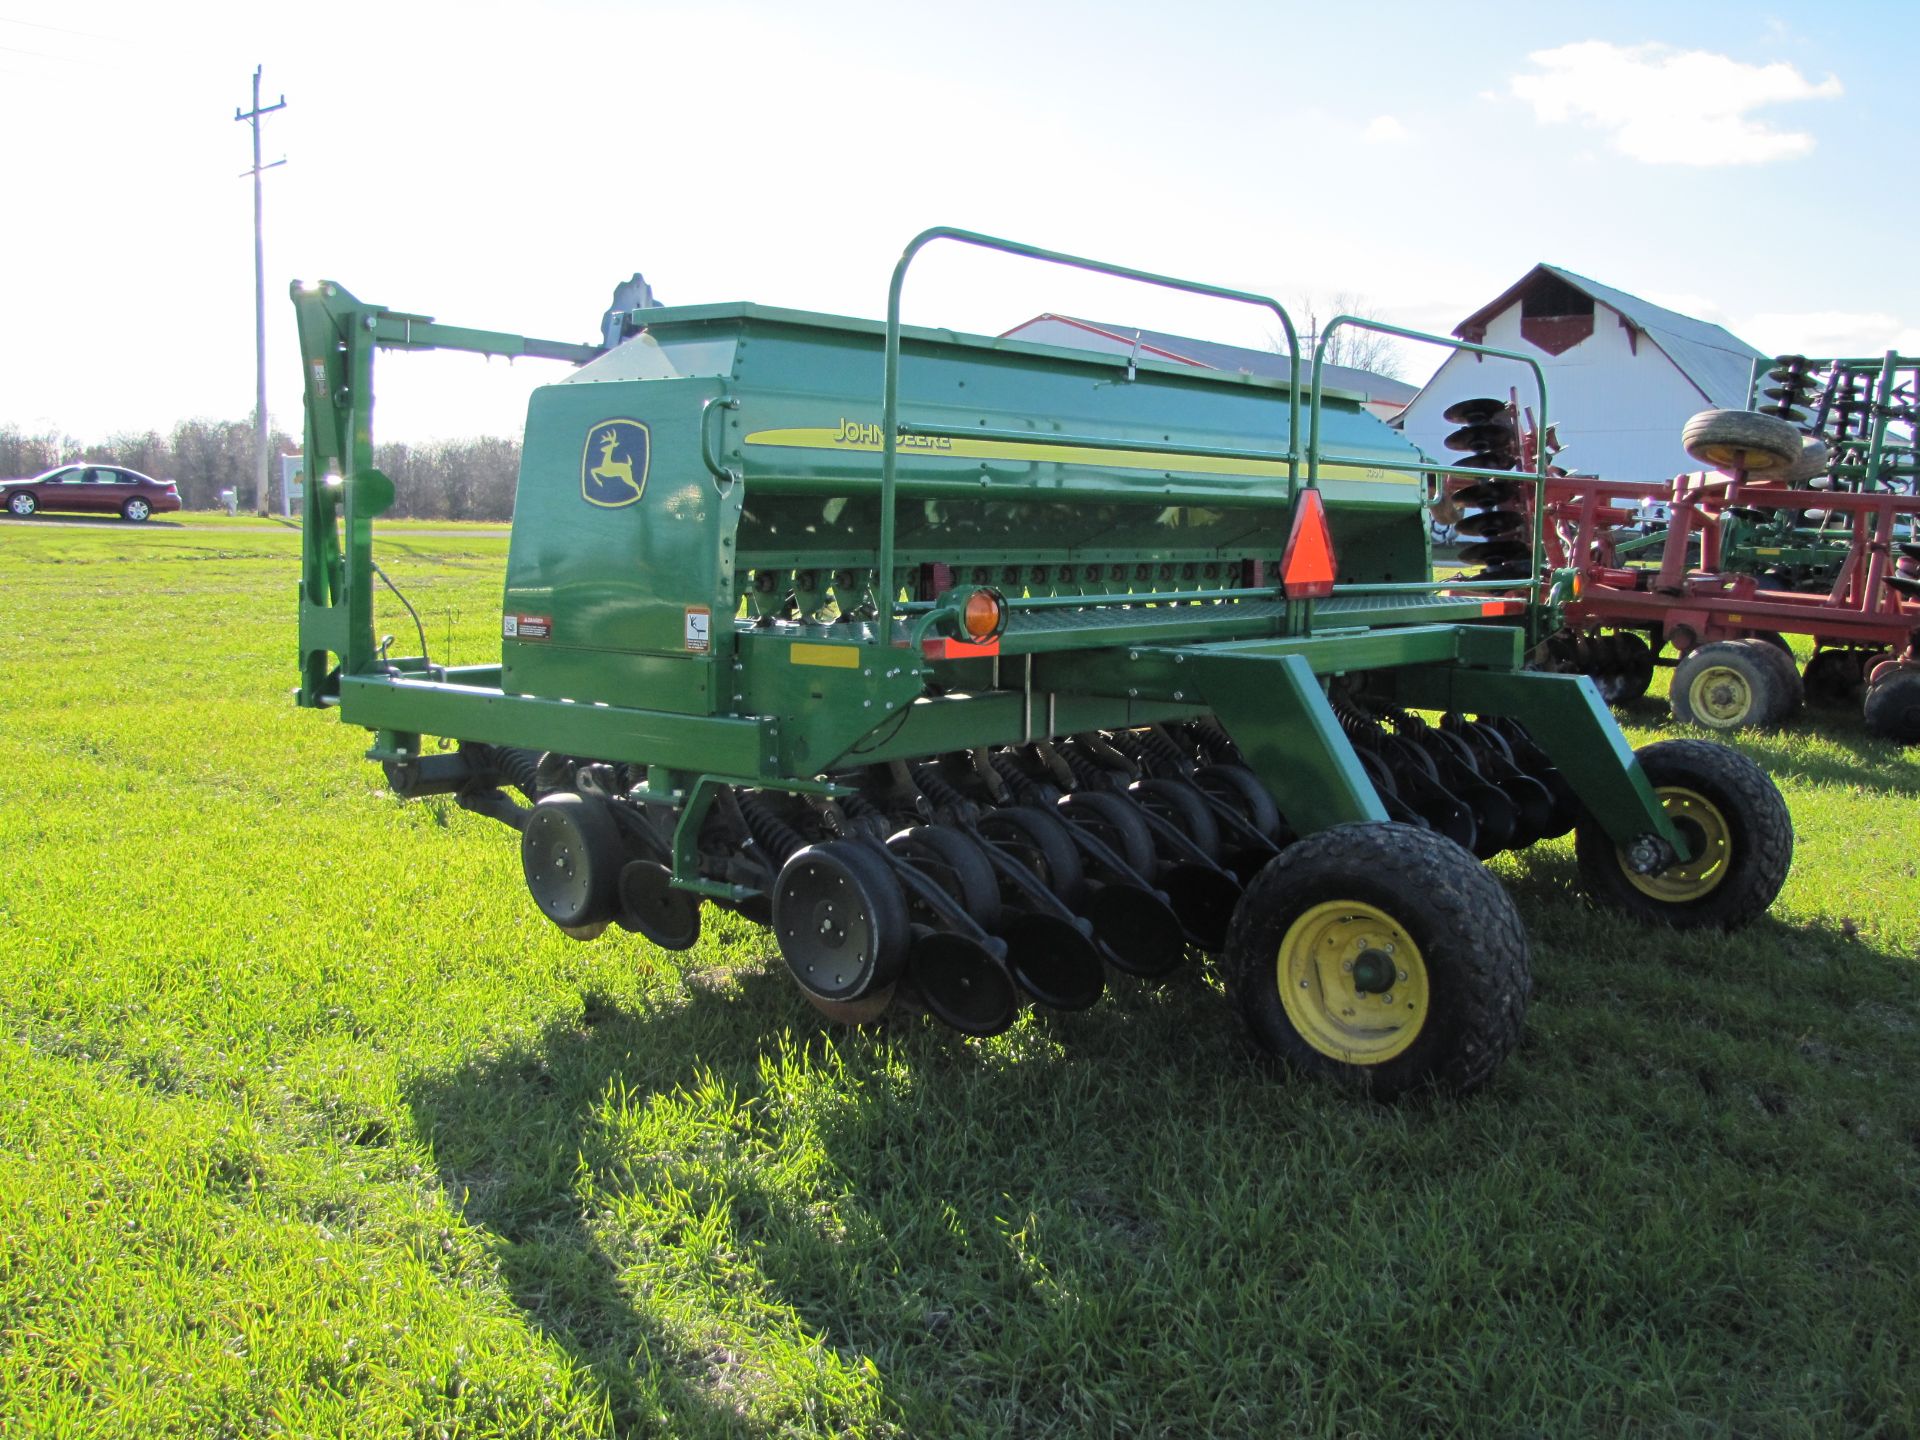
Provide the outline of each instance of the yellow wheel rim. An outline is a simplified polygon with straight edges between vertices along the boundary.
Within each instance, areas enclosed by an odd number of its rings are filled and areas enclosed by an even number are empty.
[[[1689,706],[1697,719],[1710,726],[1732,728],[1747,723],[1756,709],[1756,696],[1747,676],[1733,667],[1714,665],[1702,669],[1689,684],[1687,695]]]
[[[1419,1035],[1430,1010],[1430,982],[1423,956],[1406,931],[1387,913],[1363,902],[1336,900],[1314,906],[1295,920],[1279,943],[1277,982],[1285,1011],[1295,1031],[1314,1049],[1340,1062],[1359,1065],[1379,1065],[1403,1053]]]
[[[1680,787],[1659,787],[1656,792],[1668,817],[1687,839],[1694,857],[1654,875],[1637,874],[1628,868],[1625,852],[1619,852],[1623,872],[1637,890],[1663,903],[1683,903],[1703,898],[1725,880],[1733,853],[1730,830],[1722,811],[1698,792]]]

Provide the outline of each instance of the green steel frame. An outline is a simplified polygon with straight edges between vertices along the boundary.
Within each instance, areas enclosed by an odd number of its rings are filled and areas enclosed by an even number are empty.
[[[1504,713],[1530,726],[1606,833],[1624,846],[1652,833],[1685,859],[1687,851],[1594,689],[1584,677],[1521,673],[1522,633],[1509,619],[1522,603],[1453,592],[1526,589],[1538,601],[1544,580],[1537,506],[1533,584],[1345,583],[1326,601],[1289,601],[1277,586],[1012,598],[1000,657],[939,662],[922,656],[920,640],[952,624],[951,605],[901,601],[895,576],[900,492],[899,448],[908,437],[994,438],[993,432],[900,421],[901,295],[909,264],[928,243],[945,240],[1264,308],[1277,315],[1290,343],[1286,448],[1270,451],[1009,431],[1024,445],[1086,446],[1285,463],[1284,506],[1302,485],[1318,489],[1325,468],[1356,457],[1322,453],[1323,372],[1331,333],[1347,325],[1522,361],[1534,370],[1544,425],[1545,375],[1529,357],[1342,315],[1328,325],[1313,356],[1306,441],[1301,445],[1301,364],[1293,321],[1273,299],[940,226],[914,237],[892,273],[884,346],[875,620],[841,637],[805,641],[832,662],[818,668],[790,663],[795,641],[741,623],[714,638],[733,663],[733,704],[708,713],[573,701],[504,689],[501,667],[429,668],[424,658],[387,661],[374,645],[372,527],[395,493],[373,462],[370,422],[374,350],[440,348],[587,363],[605,349],[461,328],[364,304],[334,285],[294,287],[307,392],[308,501],[303,523],[300,704],[339,707],[342,720],[377,731],[374,758],[416,759],[424,734],[648,765],[650,794],[683,808],[674,847],[675,884],[704,893],[738,896],[698,873],[694,834],[722,784],[804,791],[832,790],[835,768],[1091,729],[1120,728],[1212,712],[1232,732],[1298,832],[1386,816],[1324,693],[1329,677],[1367,671],[1406,705]],[[708,393],[698,408],[698,455],[737,515],[741,476],[710,433],[710,417],[738,407],[733,396]],[[1412,473],[1481,473],[1461,467],[1364,456],[1366,465]],[[1114,485],[1106,498],[1134,502],[1155,497]]]

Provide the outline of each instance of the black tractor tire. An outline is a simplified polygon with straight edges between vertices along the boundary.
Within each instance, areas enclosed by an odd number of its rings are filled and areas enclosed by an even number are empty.
[[[1786,420],[1752,411],[1711,409],[1694,415],[1683,428],[1682,445],[1688,454],[1705,465],[1731,473],[1738,471],[1754,477],[1780,478],[1802,457],[1802,434]]]
[[[1719,743],[1680,738],[1644,746],[1635,753],[1655,791],[1697,852],[1694,858],[1655,877],[1635,877],[1620,850],[1592,819],[1583,817],[1576,829],[1576,854],[1584,887],[1592,900],[1643,921],[1680,928],[1739,928],[1764,914],[1784,883],[1793,857],[1793,830],[1787,806],[1771,779],[1751,760]]]
[[[8,498],[7,507],[11,514],[21,518],[28,518],[35,514],[38,508],[37,499],[31,492],[18,492]]]
[[[1901,669],[1884,675],[1866,688],[1862,714],[1870,734],[1904,745],[1920,744],[1920,669]]]
[[[1771,725],[1782,701],[1779,692],[1782,682],[1775,664],[1747,643],[1726,641],[1700,646],[1689,652],[1675,668],[1670,691],[1670,705],[1675,721],[1724,732],[1747,727]]]
[[[1394,822],[1338,826],[1298,841],[1262,869],[1235,911],[1226,949],[1226,989],[1256,1048],[1299,1072],[1348,1084],[1380,1100],[1428,1088],[1461,1095],[1485,1085],[1518,1042],[1531,989],[1527,939],[1518,912],[1503,887],[1461,847],[1424,829]],[[1385,965],[1384,984],[1404,987],[1400,995],[1367,987],[1360,962]],[[1392,1028],[1383,1022],[1399,1013],[1401,996],[1419,1017]],[[1369,935],[1411,942],[1397,954]],[[1344,1019],[1365,1011],[1351,1026]]]

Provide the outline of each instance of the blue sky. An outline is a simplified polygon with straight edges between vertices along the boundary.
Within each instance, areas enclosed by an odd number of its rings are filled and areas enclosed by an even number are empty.
[[[1443,331],[1542,259],[1719,322],[1765,350],[1920,348],[1910,62],[1920,35],[1920,5],[1328,4],[450,4],[346,0],[326,7],[0,0],[0,147],[14,198],[0,273],[0,422],[93,435],[196,415],[244,417],[252,400],[252,280],[247,128],[232,121],[256,63],[290,108],[267,121],[268,231],[270,407],[281,425],[297,426],[298,374],[285,282],[324,275],[375,301],[454,322],[589,339],[614,282],[639,268],[667,301],[742,300],[877,315],[893,258],[920,227],[945,222],[1280,296],[1357,292],[1397,322]],[[908,286],[909,319],[989,332],[1049,309],[1259,345],[1268,328],[1257,315],[953,250],[931,252]],[[429,355],[386,362],[377,432],[389,438],[518,431],[539,367]]]

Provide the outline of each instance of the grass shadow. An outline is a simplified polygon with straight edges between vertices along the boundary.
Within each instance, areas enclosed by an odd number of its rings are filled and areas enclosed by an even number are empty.
[[[1116,1151],[1172,1145],[1185,1128],[1169,1087],[1210,1111],[1248,1080],[1222,1026],[1218,1044],[1175,1043],[1202,1018],[1218,1022],[1218,999],[1198,983],[1159,990],[1127,983],[1092,1013],[1041,1017],[1012,1045],[982,1047],[911,1014],[870,1030],[821,1029],[779,967],[733,971],[717,986],[692,976],[684,1001],[634,1009],[593,999],[528,1042],[402,1087],[444,1191],[467,1222],[486,1231],[512,1303],[599,1384],[620,1433],[659,1427],[675,1435],[891,1430],[902,1416],[938,1432],[966,1354],[999,1333],[995,1312],[1030,1289],[1023,1241],[1005,1221],[1010,1195],[1095,1228],[1099,1245],[1123,1244],[1127,1264],[1143,1271],[1152,1263]],[[1053,1186],[1034,1180],[1035,1155],[1051,1169],[1087,1138],[1089,1112],[1104,1102],[1100,1172]],[[1109,1100],[1130,1079],[1139,1089]]]
[[[1797,742],[1795,731],[1776,734],[1742,734],[1739,747],[1775,778],[1787,777],[1854,788],[1907,798],[1920,798],[1920,776],[1903,776],[1901,748],[1889,742],[1831,727],[1807,727],[1801,731],[1840,754],[1823,754]]]
[[[620,1264],[589,1225],[577,1184],[585,1155],[594,1148],[595,1110],[617,1082],[629,1099],[684,1084],[695,1061],[704,1059],[728,1071],[754,1066],[770,1042],[744,1033],[730,1015],[738,1000],[717,990],[691,987],[687,1004],[651,1011],[624,1009],[587,995],[579,1015],[551,1023],[535,1043],[474,1059],[454,1072],[420,1077],[403,1088],[418,1131],[431,1150],[441,1183],[464,1220],[493,1234],[496,1259],[512,1300],[534,1328],[564,1349],[600,1384],[617,1433],[652,1433],[664,1422],[673,1434],[737,1433],[739,1415],[718,1410],[692,1379],[701,1357],[685,1355],[645,1301],[622,1282]]]

